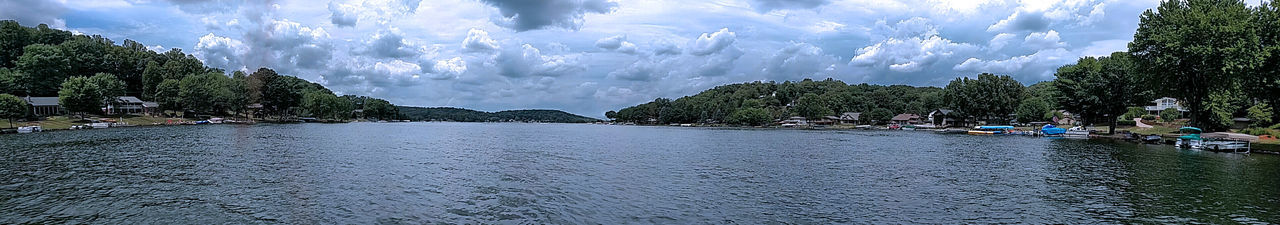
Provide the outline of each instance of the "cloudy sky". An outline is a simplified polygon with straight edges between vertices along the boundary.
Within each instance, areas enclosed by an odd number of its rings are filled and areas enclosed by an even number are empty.
[[[723,84],[762,80],[840,79],[848,83],[897,84],[940,87],[953,78],[987,72],[1012,76],[1027,84],[1051,79],[1053,70],[1082,56],[1104,55],[1125,49],[1135,30],[1140,12],[1156,6],[1160,0],[597,0],[248,0],[0,0],[0,19],[14,19],[29,27],[41,23],[86,34],[100,34],[117,41],[134,39],[160,51],[177,47],[202,59],[207,65],[230,70],[254,70],[262,66],[326,85],[338,93],[382,97],[400,105],[462,107],[490,111],[510,109],[557,109],[602,118],[604,112],[662,97],[677,98]]]

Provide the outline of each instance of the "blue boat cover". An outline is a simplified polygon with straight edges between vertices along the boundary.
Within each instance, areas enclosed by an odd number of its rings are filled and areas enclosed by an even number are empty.
[[[1045,135],[1054,135],[1065,134],[1067,130],[1063,128],[1059,128],[1051,124],[1050,125],[1046,125],[1041,129],[1041,133]]]

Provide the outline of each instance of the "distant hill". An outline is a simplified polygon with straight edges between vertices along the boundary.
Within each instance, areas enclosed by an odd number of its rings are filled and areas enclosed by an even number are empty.
[[[436,107],[428,108],[420,107],[398,106],[401,114],[407,119],[413,120],[471,122],[506,122],[511,121],[526,122],[530,121],[537,122],[560,123],[588,123],[600,121],[599,119],[592,118],[573,114],[557,110],[512,110],[496,112],[486,112],[460,108],[440,107]]]

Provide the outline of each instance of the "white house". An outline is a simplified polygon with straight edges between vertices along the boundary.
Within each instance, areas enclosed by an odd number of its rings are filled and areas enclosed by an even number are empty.
[[[1169,108],[1173,108],[1181,112],[1187,112],[1188,110],[1184,108],[1179,104],[1177,99],[1168,97],[1164,97],[1151,102],[1155,103],[1155,106],[1145,106],[1146,111],[1152,114],[1159,114],[1159,112]]]

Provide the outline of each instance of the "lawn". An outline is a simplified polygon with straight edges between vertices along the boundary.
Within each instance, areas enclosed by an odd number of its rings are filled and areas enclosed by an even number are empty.
[[[12,125],[14,127],[36,125],[42,126],[42,128],[48,130],[69,129],[74,125],[82,125],[88,123],[87,121],[81,121],[72,117],[64,116],[55,116],[51,117],[47,117],[46,120],[37,121],[19,122],[15,121]],[[170,121],[175,122],[184,122],[187,120],[176,118],[170,118],[147,116],[131,116],[123,116],[123,122],[127,124],[144,126],[148,125],[163,124]],[[85,119],[109,120],[114,121],[121,120],[121,117],[89,117]],[[8,120],[0,120],[0,128],[8,128],[11,126]]]

